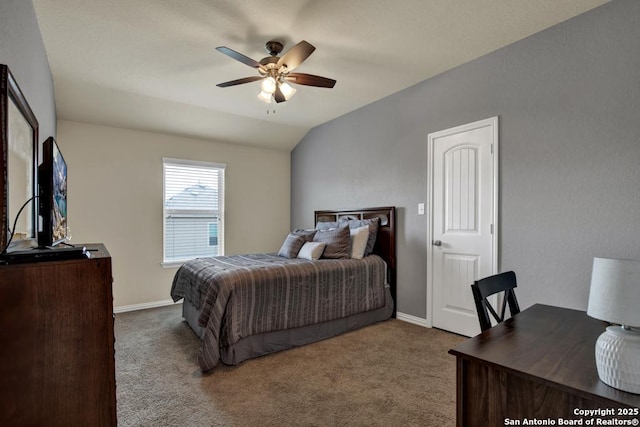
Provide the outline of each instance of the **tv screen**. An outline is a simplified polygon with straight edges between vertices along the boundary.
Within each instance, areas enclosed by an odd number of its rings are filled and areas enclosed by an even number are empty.
[[[38,238],[38,246],[43,247],[50,247],[65,241],[68,237],[67,214],[67,165],[53,137],[49,137],[43,144],[43,160],[38,169],[39,201],[39,214],[40,220]]]

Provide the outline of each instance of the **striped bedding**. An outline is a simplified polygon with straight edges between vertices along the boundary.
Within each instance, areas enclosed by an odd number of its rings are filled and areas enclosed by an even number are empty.
[[[385,278],[386,264],[378,255],[371,255],[361,259],[323,260],[313,261],[285,258],[272,254],[253,254],[196,259],[184,264],[175,275],[171,291],[172,300],[177,301],[183,298],[199,310],[200,316],[197,323],[204,328],[203,348],[198,361],[202,371],[207,372],[217,364],[220,358],[220,349],[231,345],[248,336],[310,325],[380,308],[385,305]]]

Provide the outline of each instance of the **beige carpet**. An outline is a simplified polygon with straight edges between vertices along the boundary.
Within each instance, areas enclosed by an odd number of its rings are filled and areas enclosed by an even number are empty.
[[[115,323],[118,414],[118,423],[120,427],[134,426],[455,426],[455,358],[446,352],[465,338],[438,330],[425,328],[393,319],[317,343],[247,361],[236,367],[220,365],[210,374],[202,376],[196,364],[200,341],[180,316],[181,305],[116,315]]]

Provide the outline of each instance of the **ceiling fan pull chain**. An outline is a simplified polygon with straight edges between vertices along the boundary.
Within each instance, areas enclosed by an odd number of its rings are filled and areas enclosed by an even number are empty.
[[[272,97],[269,102],[266,106],[266,114],[268,115],[270,114],[275,115],[276,111],[276,107],[277,105],[274,101]],[[271,109],[271,114],[270,112]]]

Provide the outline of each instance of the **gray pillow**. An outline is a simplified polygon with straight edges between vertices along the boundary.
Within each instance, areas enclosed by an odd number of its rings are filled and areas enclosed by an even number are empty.
[[[321,258],[339,259],[350,258],[350,229],[346,226],[340,228],[327,230],[318,230],[314,237],[314,242],[320,242],[325,243],[325,248]]]
[[[277,255],[284,257],[289,258],[296,258],[300,250],[305,242],[305,238],[302,236],[289,233],[284,242]]]
[[[296,229],[291,233],[295,235],[304,237],[306,243],[307,242],[312,242],[317,230],[313,229]]]
[[[316,225],[316,229],[319,230],[325,230],[339,228],[339,223],[337,222],[318,222]]]
[[[367,225],[369,226],[369,236],[366,249],[364,255],[366,256],[372,253],[376,241],[378,228],[380,222],[380,218],[376,217],[376,218],[357,220],[352,219],[350,220],[345,218],[339,221],[340,226],[348,225],[349,229],[358,228]]]

